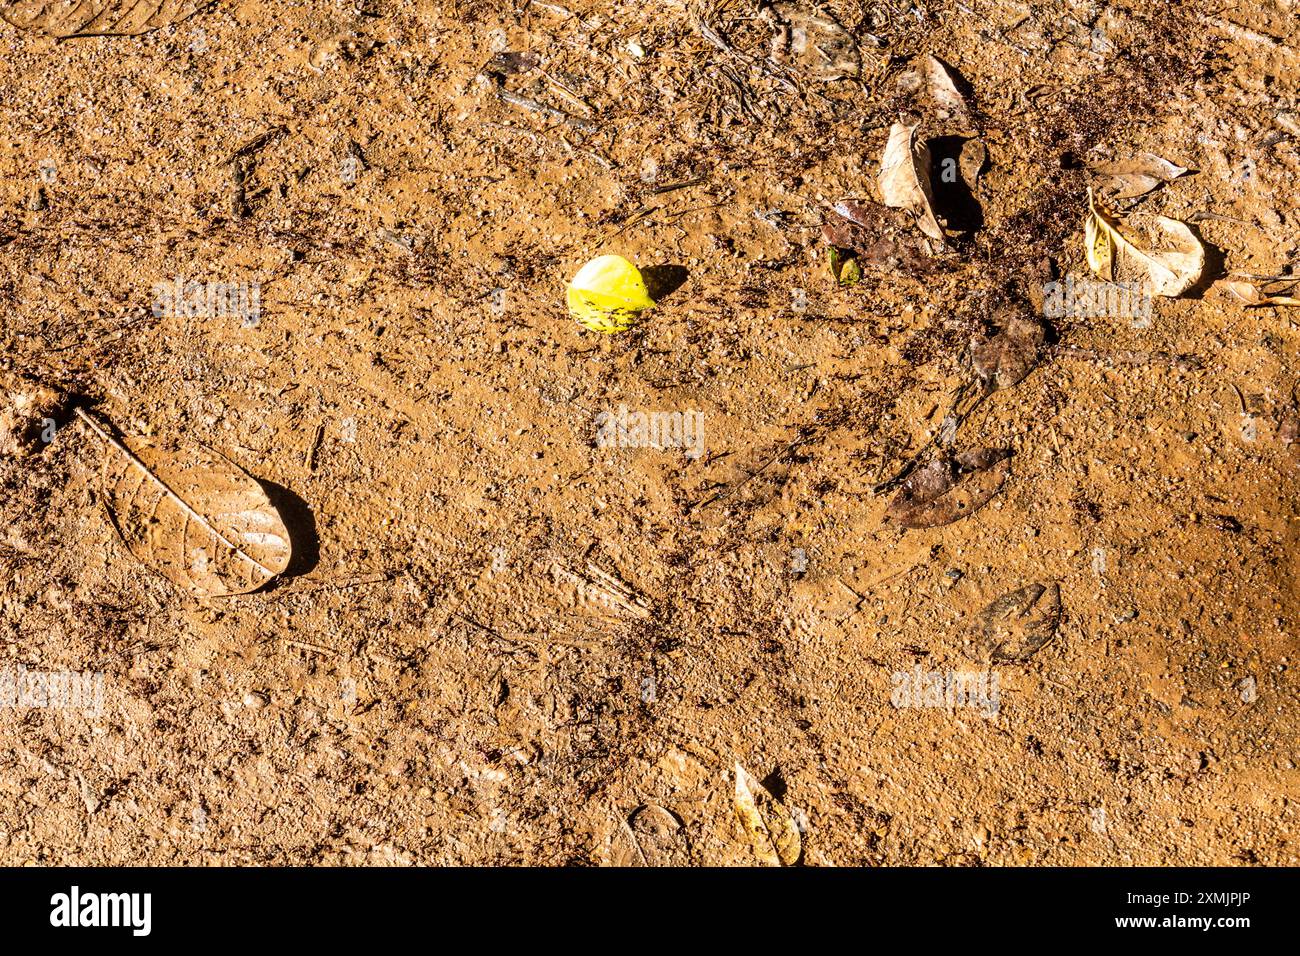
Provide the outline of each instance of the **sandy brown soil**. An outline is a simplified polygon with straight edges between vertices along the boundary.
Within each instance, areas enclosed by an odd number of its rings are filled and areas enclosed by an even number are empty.
[[[778,50],[780,71],[764,68],[773,28],[746,3],[497,2],[218,3],[147,36],[59,40],[0,24],[0,363],[69,392],[128,436],[177,435],[215,447],[267,484],[296,538],[294,565],[262,593],[200,601],[135,562],[106,521],[98,475],[105,447],[74,418],[37,454],[0,459],[0,667],[104,673],[102,711],[0,708],[0,864],[754,863],[731,803],[737,761],[780,797],[802,831],[804,864],[1295,864],[1298,743],[1296,309],[1246,309],[1208,281],[1185,297],[1157,300],[1148,328],[1115,316],[1053,321],[1057,341],[1103,358],[1048,351],[1027,379],[993,394],[961,425],[958,445],[1011,448],[1010,476],[988,506],[946,527],[908,531],[882,519],[891,494],[872,490],[928,444],[968,369],[969,344],[1000,309],[1029,309],[1048,267],[1081,278],[1088,164],[1150,151],[1196,171],[1142,200],[1144,207],[1195,224],[1219,273],[1279,274],[1300,261],[1300,10],[1294,2],[827,3],[861,49],[861,79],[836,78],[827,58]],[[870,196],[890,124],[906,109],[924,115],[930,136],[977,133],[990,160],[973,193],[982,222],[929,269],[882,269],[843,289],[828,276],[820,216],[839,197]],[[1061,626],[1027,662],[993,664],[1002,692],[995,717],[974,709],[894,707],[895,673],[989,668],[970,621],[995,597],[1032,583],[1060,584]],[[608,251],[687,274],[635,331],[607,338],[577,327],[564,308],[564,283],[584,260]],[[703,412],[706,453],[596,447],[596,415],[616,408]],[[261,285],[261,321],[154,313],[155,284],[176,279]],[[968,121],[939,120],[909,75],[931,53],[954,65],[974,90]]]

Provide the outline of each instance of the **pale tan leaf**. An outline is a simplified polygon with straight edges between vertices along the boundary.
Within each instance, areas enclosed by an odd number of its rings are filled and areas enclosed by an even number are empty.
[[[738,819],[752,845],[756,858],[765,866],[793,866],[799,861],[802,850],[799,831],[786,808],[741,765],[735,763],[735,807]]]
[[[206,448],[189,443],[165,446],[133,438],[129,446],[113,437],[80,408],[76,413],[106,444],[102,480],[106,509],[123,541],[134,556],[177,585],[206,598],[253,592],[287,569],[291,556],[291,539],[281,517],[257,481],[228,459]]]
[[[1136,198],[1149,192],[1164,183],[1169,182],[1191,171],[1150,153],[1144,153],[1134,158],[1099,164],[1091,168],[1099,178],[1099,190],[1102,195],[1110,199]]]
[[[944,233],[935,216],[930,178],[930,160],[928,147],[915,136],[920,123],[909,125],[897,121],[893,126],[882,158],[878,181],[884,203],[889,207],[912,210],[922,231],[931,238],[943,243]]]
[[[942,115],[952,118],[965,117],[968,111],[968,104],[965,96],[958,87],[954,70],[936,56],[928,55],[925,60],[925,67],[932,99]]]
[[[1260,287],[1250,282],[1242,280],[1223,280],[1219,284],[1235,298],[1242,302],[1248,307],[1293,307],[1300,306],[1300,298],[1283,294],[1273,294],[1267,293]]]
[[[1202,277],[1205,267],[1205,247],[1185,223],[1166,217],[1155,217],[1154,224],[1163,235],[1168,248],[1145,252],[1123,235],[1120,222],[1097,202],[1090,188],[1088,195],[1089,210],[1084,223],[1086,256],[1090,268],[1097,276],[1107,282],[1133,280],[1143,283],[1152,294],[1168,297],[1177,297],[1195,285]]]
[[[853,36],[829,13],[799,2],[778,2],[761,8],[760,15],[772,25],[771,57],[774,62],[793,68],[818,81],[827,82],[858,77],[861,72],[861,55]]]
[[[189,17],[204,4],[200,0],[0,0],[0,17],[18,28],[39,31],[58,38],[121,35],[138,35],[179,22]]]
[[[655,804],[643,804],[635,809],[622,822],[627,852],[616,852],[615,861],[617,865],[664,866],[684,866],[690,863],[690,850],[683,823],[672,811]]]

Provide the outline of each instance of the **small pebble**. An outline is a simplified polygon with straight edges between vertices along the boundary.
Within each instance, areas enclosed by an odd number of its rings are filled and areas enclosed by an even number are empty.
[[[255,692],[249,692],[244,695],[243,699],[243,703],[246,708],[253,710],[258,710],[266,707],[269,703],[269,697],[263,693]]]

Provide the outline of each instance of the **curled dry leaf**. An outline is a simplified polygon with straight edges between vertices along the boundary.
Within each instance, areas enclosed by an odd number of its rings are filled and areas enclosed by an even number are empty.
[[[891,128],[890,135],[882,159],[878,180],[884,204],[894,208],[907,209],[913,213],[920,228],[927,236],[943,243],[944,233],[933,212],[933,197],[930,179],[930,159],[928,147],[915,136],[920,123],[910,125],[897,121]]]
[[[990,338],[981,337],[974,340],[971,347],[972,367],[988,392],[1013,386],[1025,378],[1038,365],[1040,350],[1045,340],[1046,329],[1037,318],[1017,314],[1012,316],[1003,328]]]
[[[1026,661],[1054,636],[1061,618],[1060,586],[1055,583],[1044,585],[1035,583],[1003,595],[989,604],[977,615],[972,627],[988,650],[994,663],[1013,663]]]
[[[1244,280],[1223,280],[1220,285],[1235,298],[1249,307],[1291,307],[1300,306],[1300,298],[1286,294],[1279,294],[1282,290],[1293,291],[1294,282],[1280,284],[1275,292],[1265,292],[1266,286],[1262,287]]]
[[[922,466],[907,477],[886,510],[885,517],[907,528],[926,528],[946,525],[974,513],[991,499],[1001,488],[1009,472],[1010,451],[1005,449],[981,448],[961,453],[952,458],[939,459]]]
[[[139,35],[182,21],[190,16],[204,4],[198,0],[0,0],[0,18],[21,29],[39,31],[58,38],[123,35]]]
[[[253,592],[287,569],[291,555],[290,537],[281,517],[257,481],[223,456],[200,446],[189,444],[168,447],[133,439],[130,447],[116,439],[80,409],[77,413],[107,445],[101,480],[105,504],[115,528],[133,555],[179,586],[206,598]]]
[[[1098,277],[1108,282],[1127,280],[1139,281],[1148,286],[1153,294],[1176,298],[1201,280],[1205,267],[1205,247],[1186,224],[1166,217],[1155,217],[1155,224],[1164,234],[1174,248],[1148,252],[1141,250],[1122,234],[1119,222],[1097,202],[1090,188],[1088,195],[1089,210],[1085,220],[1085,244],[1088,265]]]
[[[752,845],[756,857],[764,866],[792,866],[799,862],[802,851],[799,831],[786,808],[738,762],[735,766],[735,807],[738,819]]]
[[[1108,199],[1122,199],[1135,198],[1146,194],[1164,183],[1169,182],[1189,172],[1188,168],[1182,167],[1150,153],[1145,153],[1133,158],[1091,166],[1098,179],[1099,194]]]

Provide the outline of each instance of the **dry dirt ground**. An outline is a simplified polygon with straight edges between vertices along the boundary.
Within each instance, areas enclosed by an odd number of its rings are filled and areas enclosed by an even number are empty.
[[[261,593],[196,599],[132,559],[107,519],[98,477],[105,446],[75,417],[32,456],[0,458],[0,668],[103,673],[101,708],[0,708],[0,862],[7,864],[754,864],[756,857],[732,809],[736,763],[764,782],[800,828],[804,865],[1296,864],[1298,753],[1296,309],[1247,309],[1212,282],[1155,304],[1149,324],[1114,315],[1053,320],[1055,343],[1025,380],[991,395],[961,424],[958,445],[1011,448],[1009,477],[987,506],[947,526],[909,531],[882,519],[893,492],[874,490],[931,442],[954,388],[970,378],[969,345],[1001,308],[1030,308],[1047,272],[1085,277],[1082,224],[1091,163],[1150,151],[1193,170],[1141,202],[1194,225],[1211,250],[1210,272],[1276,275],[1300,262],[1300,7],[1294,0],[1060,3],[829,0],[823,8],[855,41],[809,21],[807,0],[761,15],[755,2],[219,0],[145,36],[58,39],[0,22],[0,363],[66,391],[127,436],[180,436],[218,449],[266,484],[295,536],[294,565]],[[881,268],[842,288],[828,274],[820,217],[841,196],[871,197],[890,124],[913,110],[933,137],[976,136],[989,157],[970,198],[971,230],[925,268]],[[669,291],[635,331],[601,337],[568,317],[563,284],[588,257],[613,251],[660,270]],[[1034,583],[1060,586],[1061,621],[1050,641],[1022,662],[991,663],[971,622],[997,596]],[[618,408],[702,412],[705,450],[598,447],[596,416]],[[996,675],[997,710],[896,706],[897,673]],[[260,321],[155,310],[157,284],[182,278],[259,289]],[[937,117],[916,71],[934,53],[969,81],[970,116]],[[0,11],[23,23],[34,5],[0,0]],[[781,21],[821,38],[782,44]]]

